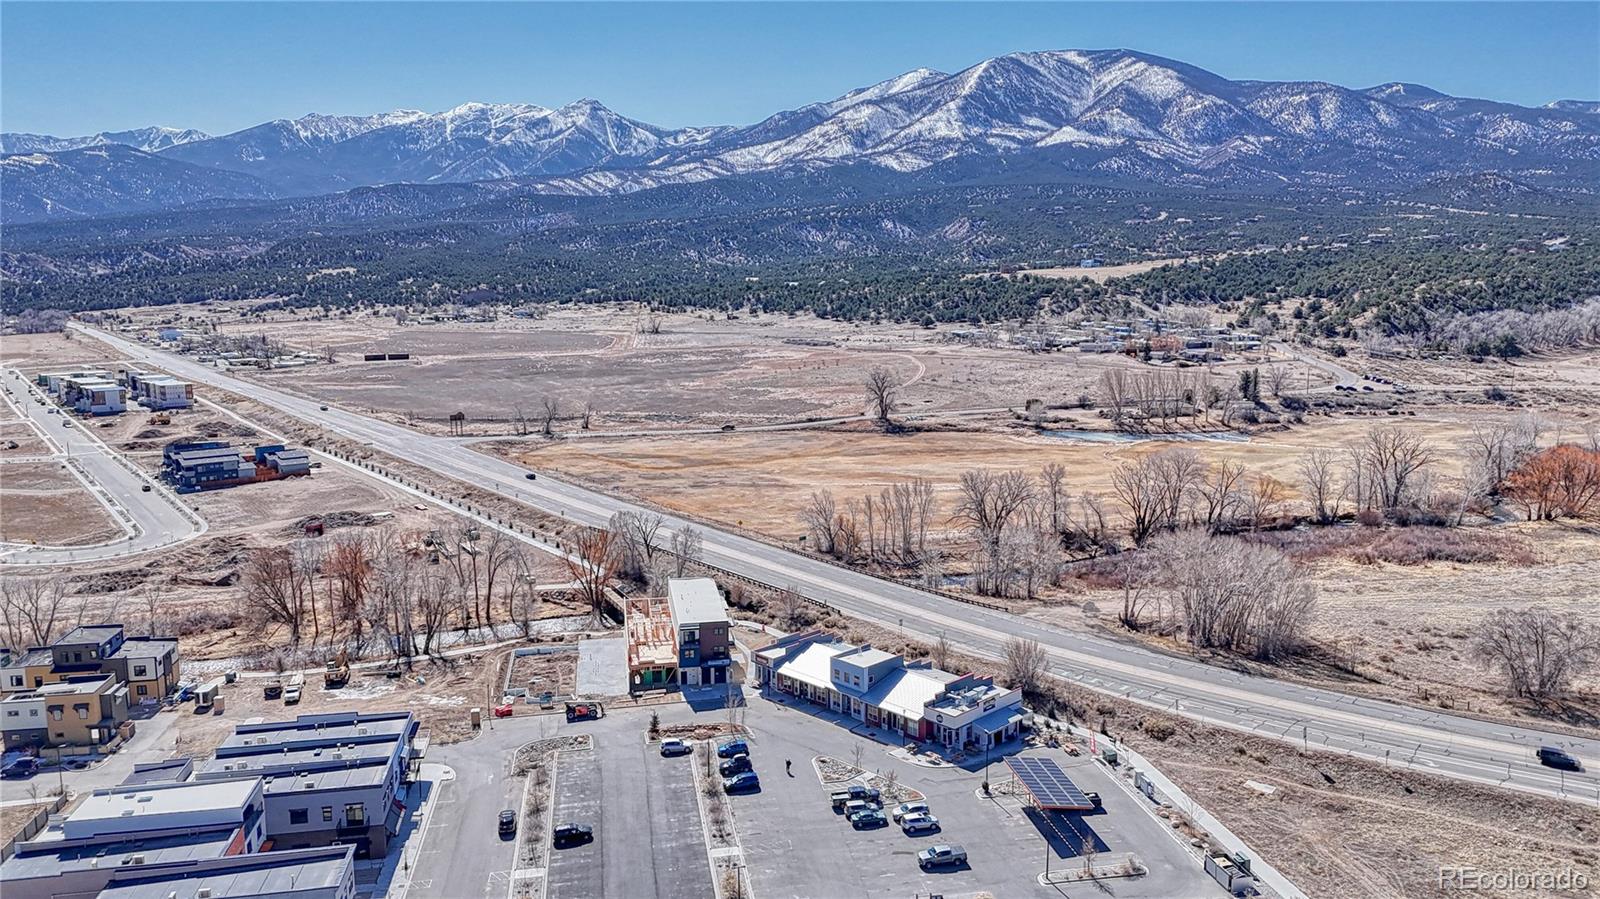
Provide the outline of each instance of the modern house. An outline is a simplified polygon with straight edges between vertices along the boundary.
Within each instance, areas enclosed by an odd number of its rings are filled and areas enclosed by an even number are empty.
[[[75,411],[95,416],[119,414],[126,410],[126,391],[124,387],[112,380],[99,377],[84,378],[70,378],[65,381],[61,396],[63,404],[71,406]]]
[[[130,371],[125,376],[127,387],[135,401],[153,410],[188,408],[193,405],[194,395],[192,383],[179,380],[167,375]]]
[[[678,675],[680,684],[688,686],[707,684],[726,683],[731,662],[731,631],[726,604],[714,581],[709,578],[671,578],[668,582],[668,605],[671,621],[676,634]]]
[[[163,450],[163,477],[182,493],[310,474],[310,457],[305,450],[288,448],[280,444],[256,446],[248,456],[225,440],[170,444]]]
[[[197,766],[194,781],[260,780],[266,806],[266,832],[278,848],[295,848],[341,843],[355,845],[362,855],[381,856],[387,852],[389,838],[397,833],[405,812],[404,796],[415,755],[413,740],[419,725],[410,713],[339,713],[301,716],[293,721],[241,725],[219,746],[213,759]]]
[[[10,694],[0,701],[0,732],[4,734],[4,749],[80,746],[99,749],[117,738],[129,712],[127,688],[112,675],[91,673],[43,685],[31,690]]]
[[[763,688],[804,698],[871,726],[889,728],[917,741],[933,741],[952,749],[987,749],[1018,736],[1023,716],[1021,691],[997,686],[991,679],[949,673],[922,663],[907,663],[901,656],[868,646],[855,646],[815,630],[791,635],[753,653],[759,681]]]
[[[109,674],[128,687],[129,702],[159,701],[176,688],[180,666],[178,640],[170,637],[127,637],[121,624],[81,625],[46,647],[35,647],[0,669],[0,694],[31,690],[81,675]]]
[[[219,860],[258,852],[268,845],[264,825],[264,803],[259,783],[245,781],[215,784],[181,783],[118,787],[94,791],[66,816],[52,822],[32,839],[18,844],[14,855],[0,864],[0,876],[7,899],[44,899],[99,895],[125,878],[138,879],[190,875]]]

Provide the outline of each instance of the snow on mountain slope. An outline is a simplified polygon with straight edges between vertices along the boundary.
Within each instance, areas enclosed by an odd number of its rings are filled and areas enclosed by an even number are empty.
[[[919,68],[828,100],[777,113],[753,125],[666,129],[628,118],[589,98],[555,108],[524,104],[467,103],[435,114],[406,109],[372,116],[309,116],[270,122],[220,137],[196,140],[169,137],[160,157],[261,178],[283,195],[321,194],[355,187],[399,183],[514,181],[548,193],[602,194],[769,172],[810,172],[844,163],[923,177],[983,177],[985,169],[1001,171],[1003,157],[1026,156],[1028,172],[1096,173],[1109,179],[1203,186],[1243,184],[1412,185],[1443,177],[1486,171],[1580,187],[1600,176],[1600,103],[1563,100],[1538,109],[1453,96],[1419,85],[1397,82],[1356,90],[1321,82],[1233,81],[1186,63],[1129,50],[1059,50],[1001,55],[951,74]],[[5,135],[6,144],[33,152],[46,148],[27,135]]]
[[[159,126],[153,126],[131,130],[99,133],[86,136],[61,138],[50,135],[22,133],[0,133],[0,154],[55,152],[112,144],[130,146],[143,151],[152,152],[195,141],[209,139],[209,135],[194,129],[181,129]]]

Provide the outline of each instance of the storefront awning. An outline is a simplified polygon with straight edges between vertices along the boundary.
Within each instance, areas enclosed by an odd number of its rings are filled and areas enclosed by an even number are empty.
[[[978,719],[973,725],[974,729],[990,734],[1001,733],[1013,724],[1020,723],[1023,718],[1023,711],[1018,707],[1013,706],[996,710]]]

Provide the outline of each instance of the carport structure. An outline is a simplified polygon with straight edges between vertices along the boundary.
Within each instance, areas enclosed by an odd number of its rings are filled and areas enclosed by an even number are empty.
[[[1032,805],[1043,811],[1092,811],[1093,803],[1060,768],[1054,760],[1037,756],[1016,756],[1006,759],[1006,764],[1027,794]]]

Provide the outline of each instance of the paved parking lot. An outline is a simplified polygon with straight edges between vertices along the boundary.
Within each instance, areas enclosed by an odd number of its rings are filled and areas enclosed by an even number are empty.
[[[554,823],[575,822],[594,827],[595,839],[591,844],[552,850],[547,870],[547,895],[553,899],[608,896],[668,899],[712,894],[711,875],[689,757],[662,758],[654,745],[643,742],[645,719],[631,714],[573,726],[575,731],[594,734],[595,749],[558,754],[554,782]]]
[[[558,753],[553,781],[554,787],[553,825],[571,822],[587,824],[595,829],[595,838],[591,843],[563,848],[552,847],[547,868],[547,895],[554,899],[602,896],[606,846],[610,842],[603,814],[601,773],[598,752],[593,749],[579,751]]]
[[[1019,802],[980,798],[982,772],[917,767],[886,754],[887,747],[808,714],[806,708],[752,698],[746,722],[752,732],[753,758],[762,776],[763,792],[734,799],[739,830],[756,893],[766,899],[830,896],[901,897],[919,892],[962,895],[983,890],[998,896],[1102,895],[1178,899],[1227,896],[1184,852],[1183,847],[1124,789],[1114,774],[1085,758],[1050,753],[1082,787],[1102,794],[1106,809],[1090,815],[1051,815],[1046,821]],[[864,767],[898,773],[900,782],[924,793],[943,830],[930,836],[908,837],[896,825],[858,832],[829,806],[828,792],[813,772],[810,759],[819,754],[848,760],[853,745],[865,741]],[[1054,872],[1083,864],[1079,849],[1086,840],[1101,854],[1134,853],[1151,871],[1143,877],[1044,887],[1038,882],[1048,852]],[[916,863],[916,852],[937,843],[961,844],[969,854],[968,866],[925,872]],[[992,782],[1010,778],[1002,760],[991,767]],[[783,775],[783,759],[794,760],[794,778]]]
[[[985,892],[998,896],[1088,896],[1124,899],[1219,899],[1226,894],[1210,881],[1163,824],[1147,813],[1147,802],[1101,765],[1055,752],[1053,756],[1083,789],[1101,793],[1104,811],[1037,822],[1017,799],[979,797],[982,771],[923,768],[889,755],[885,746],[813,713],[808,706],[772,703],[747,691],[753,762],[764,786],[760,793],[730,797],[753,890],[764,899],[852,896],[903,899],[918,892],[959,896]],[[686,703],[611,712],[605,719],[567,724],[557,716],[535,716],[499,722],[472,742],[441,748],[460,776],[428,837],[409,899],[479,895],[494,899],[507,895],[511,851],[494,836],[494,810],[516,804],[509,791],[520,783],[499,776],[513,749],[529,740],[568,733],[589,733],[596,740],[593,750],[560,754],[554,781],[555,820],[575,820],[595,827],[595,843],[549,853],[547,897],[700,897],[714,894],[689,757],[663,759],[644,736],[653,710],[665,724],[723,719],[720,708],[697,712]],[[810,762],[817,754],[847,759],[860,743],[866,768],[897,771],[901,783],[924,793],[944,828],[938,835],[906,837],[896,826],[858,833],[832,809]],[[1102,854],[1132,851],[1151,872],[1143,877],[1040,886],[1047,850],[1052,871],[1083,864],[1076,850],[1083,837],[1056,834],[1087,835]],[[921,873],[914,853],[933,843],[957,843],[969,850],[970,868]],[[1009,777],[1002,760],[990,767],[994,784]],[[785,775],[784,760],[793,761],[793,777]]]

